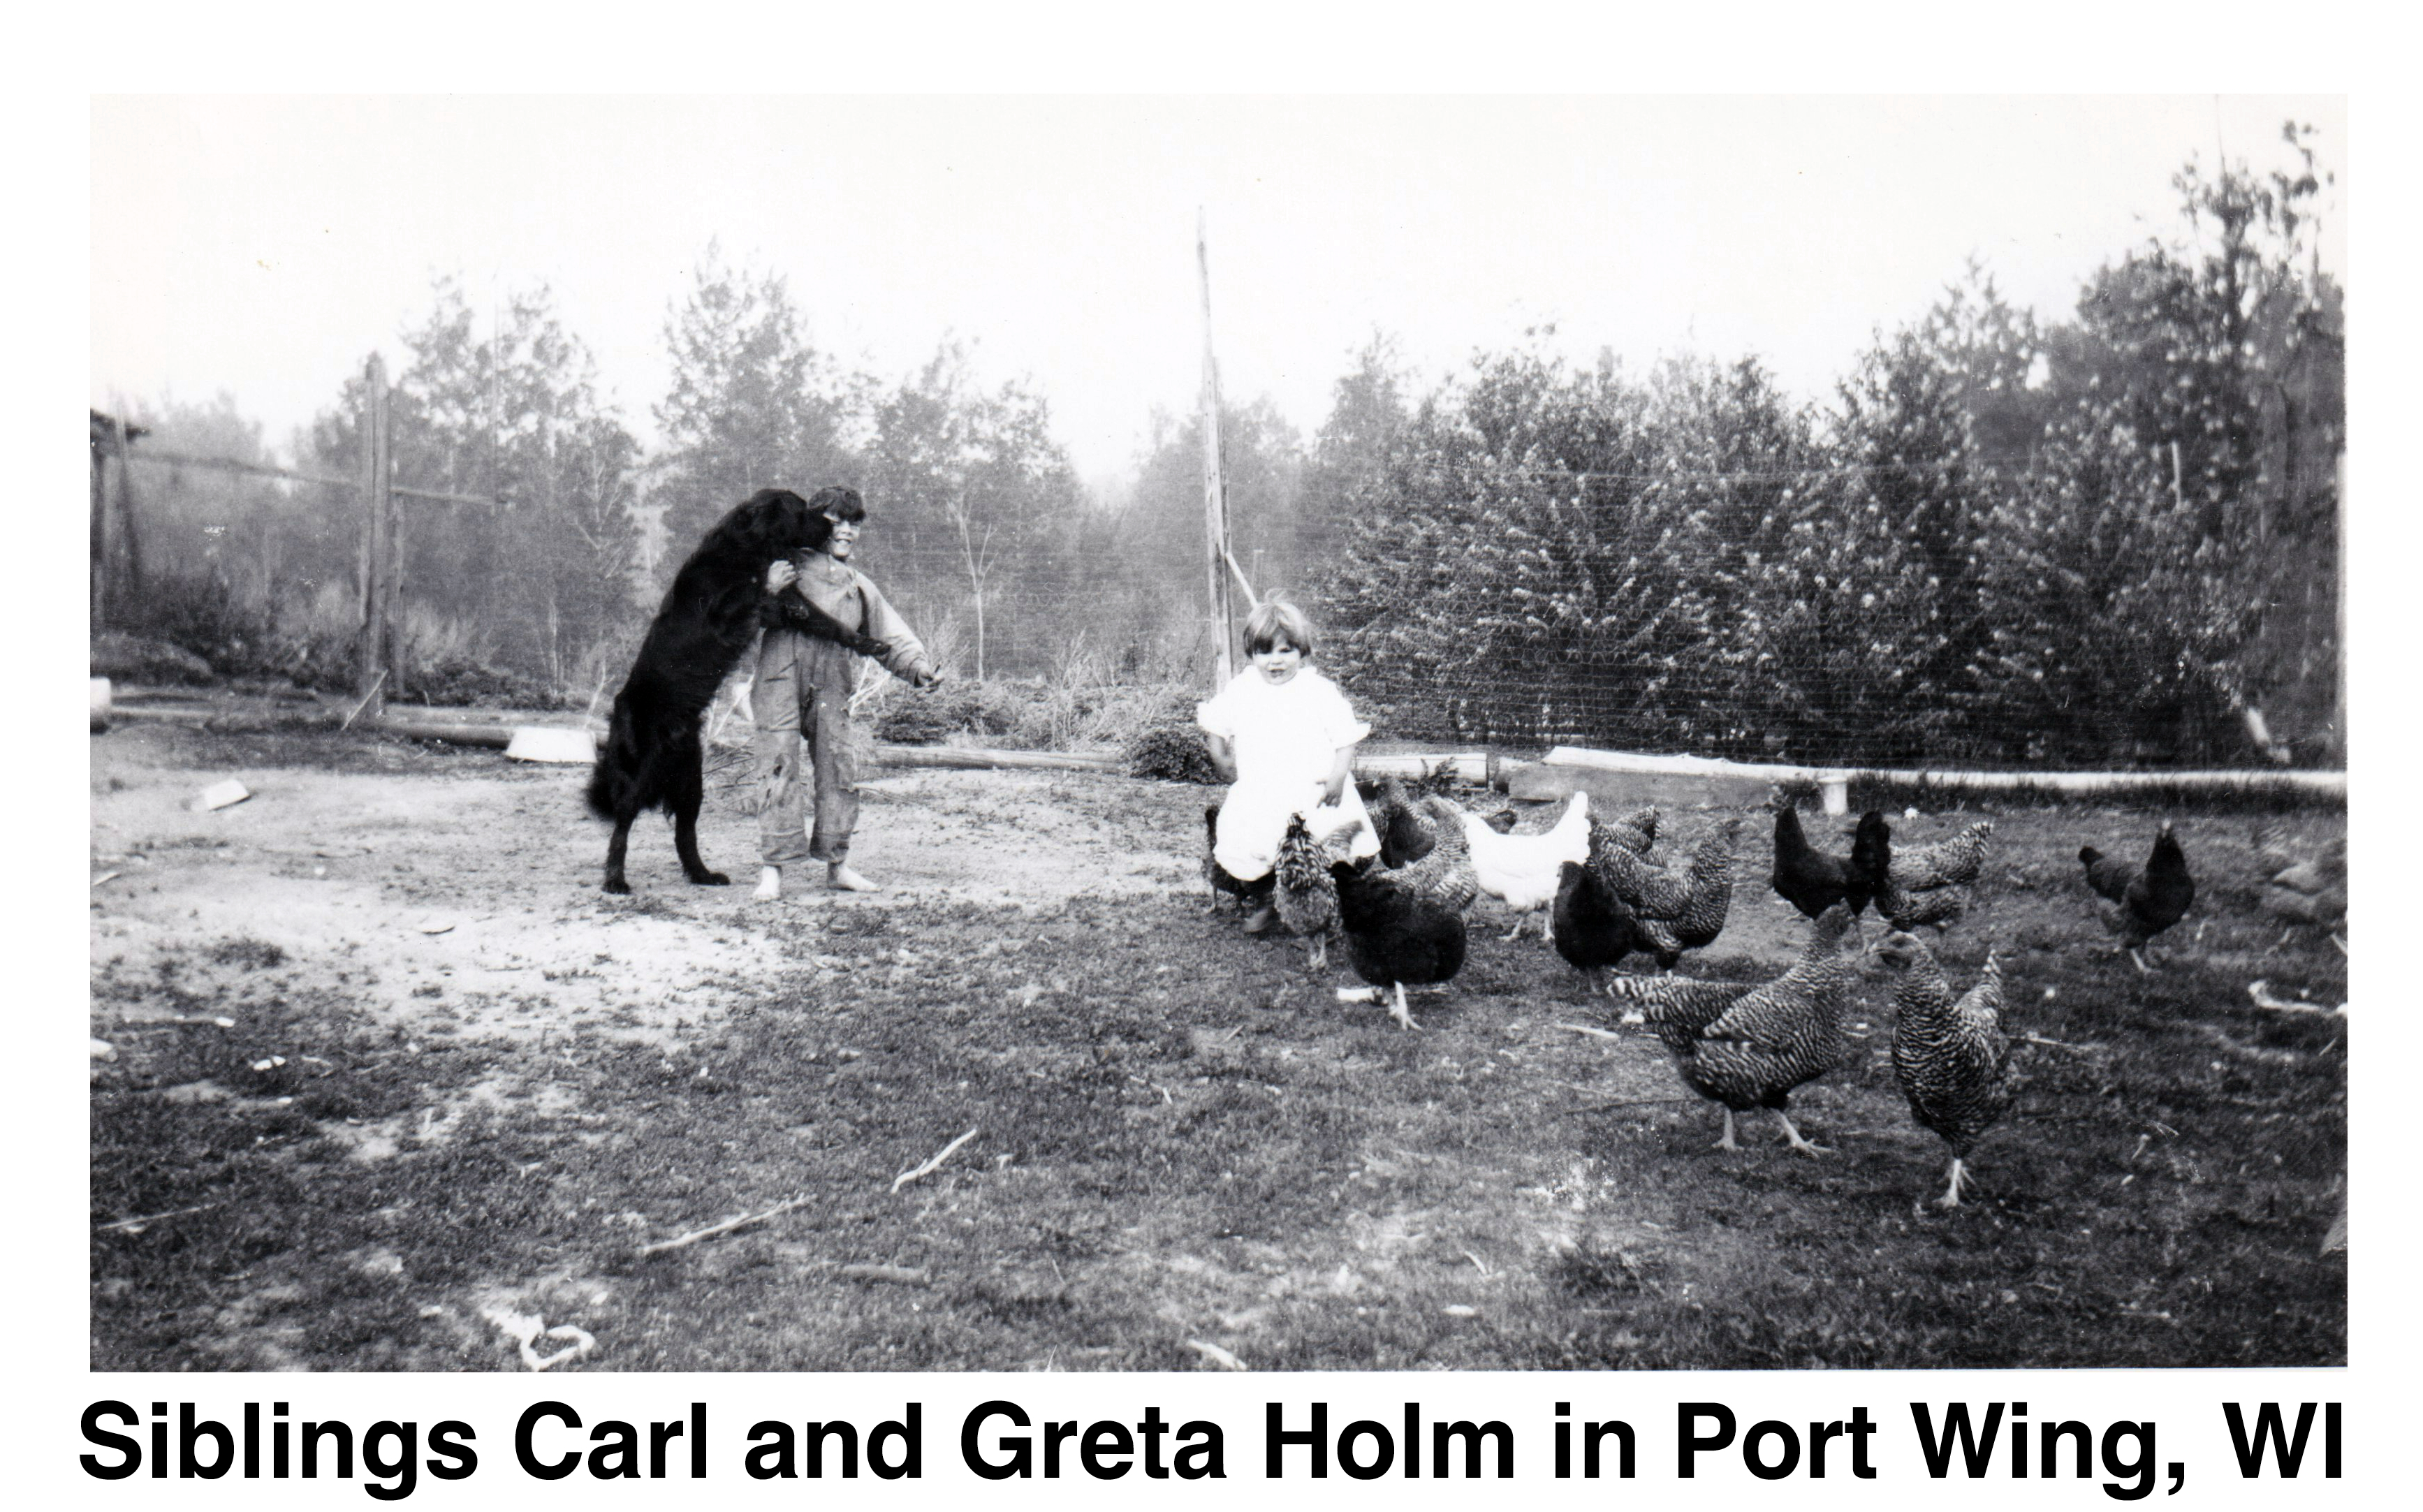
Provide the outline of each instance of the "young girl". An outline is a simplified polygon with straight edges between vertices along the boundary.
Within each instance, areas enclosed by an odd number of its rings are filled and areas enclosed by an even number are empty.
[[[1350,778],[1354,748],[1370,732],[1337,685],[1308,665],[1314,652],[1313,629],[1300,608],[1273,599],[1256,608],[1246,622],[1245,647],[1253,663],[1214,698],[1198,706],[1198,726],[1206,732],[1212,760],[1222,777],[1232,784],[1216,819],[1212,855],[1220,866],[1243,883],[1270,874],[1291,817],[1302,812],[1315,836],[1330,835],[1356,821],[1349,856],[1357,859],[1378,854],[1379,843]],[[1275,911],[1266,904],[1246,923],[1248,933],[1270,928]]]

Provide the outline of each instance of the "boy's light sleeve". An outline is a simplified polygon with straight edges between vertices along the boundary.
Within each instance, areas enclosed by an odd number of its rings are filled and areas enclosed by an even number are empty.
[[[867,634],[887,642],[891,649],[882,665],[895,675],[913,683],[930,675],[935,669],[930,654],[903,619],[873,583],[862,573],[855,575],[866,606]]]

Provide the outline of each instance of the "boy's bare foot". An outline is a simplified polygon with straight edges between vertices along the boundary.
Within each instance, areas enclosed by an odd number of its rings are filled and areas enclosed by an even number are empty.
[[[761,868],[759,880],[752,895],[753,901],[762,902],[778,901],[782,895],[782,875],[780,867],[767,866]]]
[[[834,890],[871,891],[881,890],[880,885],[865,877],[844,863],[835,862],[829,869],[829,884]]]
[[[1272,928],[1276,921],[1275,906],[1263,906],[1248,918],[1243,927],[1245,933],[1257,935],[1266,932]]]

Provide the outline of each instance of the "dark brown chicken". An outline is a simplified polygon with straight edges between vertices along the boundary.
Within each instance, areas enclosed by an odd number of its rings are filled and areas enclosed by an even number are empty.
[[[1775,813],[1773,871],[1770,879],[1772,889],[1806,917],[1814,920],[1838,902],[1845,905],[1854,920],[1869,906],[1881,859],[1862,851],[1862,839],[1872,847],[1877,842],[1867,820],[1882,824],[1881,815],[1873,811],[1862,819],[1862,827],[1849,857],[1838,857],[1820,851],[1807,841],[1792,800],[1778,788],[1770,796],[1769,805]]]
[[[1567,861],[1560,864],[1558,893],[1552,906],[1551,945],[1566,962],[1593,981],[1604,969],[1617,966],[1627,954],[1653,949],[1639,929],[1639,921],[1595,872],[1580,862]],[[1610,992],[1620,983],[1608,983]]]
[[[2155,937],[2177,923],[2193,903],[2195,885],[2169,820],[2161,824],[2146,864],[2141,868],[2105,855],[2091,845],[2082,846],[2079,855],[2090,888],[2113,905],[2103,912],[2106,928],[2116,935],[2141,973],[2150,970],[2142,953]]]
[[[1441,984],[1452,978],[1464,964],[1466,948],[1465,925],[1461,912],[1399,881],[1402,873],[1390,873],[1375,865],[1359,868],[1340,861],[1331,869],[1338,889],[1338,921],[1354,969],[1386,1001],[1392,995],[1391,1015],[1405,1030],[1417,1029],[1407,1005],[1405,986]],[[1357,995],[1340,988],[1341,1001]]]

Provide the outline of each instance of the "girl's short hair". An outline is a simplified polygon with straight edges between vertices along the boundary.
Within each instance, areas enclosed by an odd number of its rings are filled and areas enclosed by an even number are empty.
[[[1315,635],[1309,620],[1300,608],[1285,600],[1272,599],[1264,602],[1251,612],[1246,620],[1244,642],[1248,654],[1257,654],[1269,651],[1282,641],[1295,648],[1308,660],[1315,654]]]
[[[830,485],[816,491],[807,501],[811,512],[823,513],[835,520],[856,523],[863,521],[866,513],[862,497],[856,490],[843,485]]]

